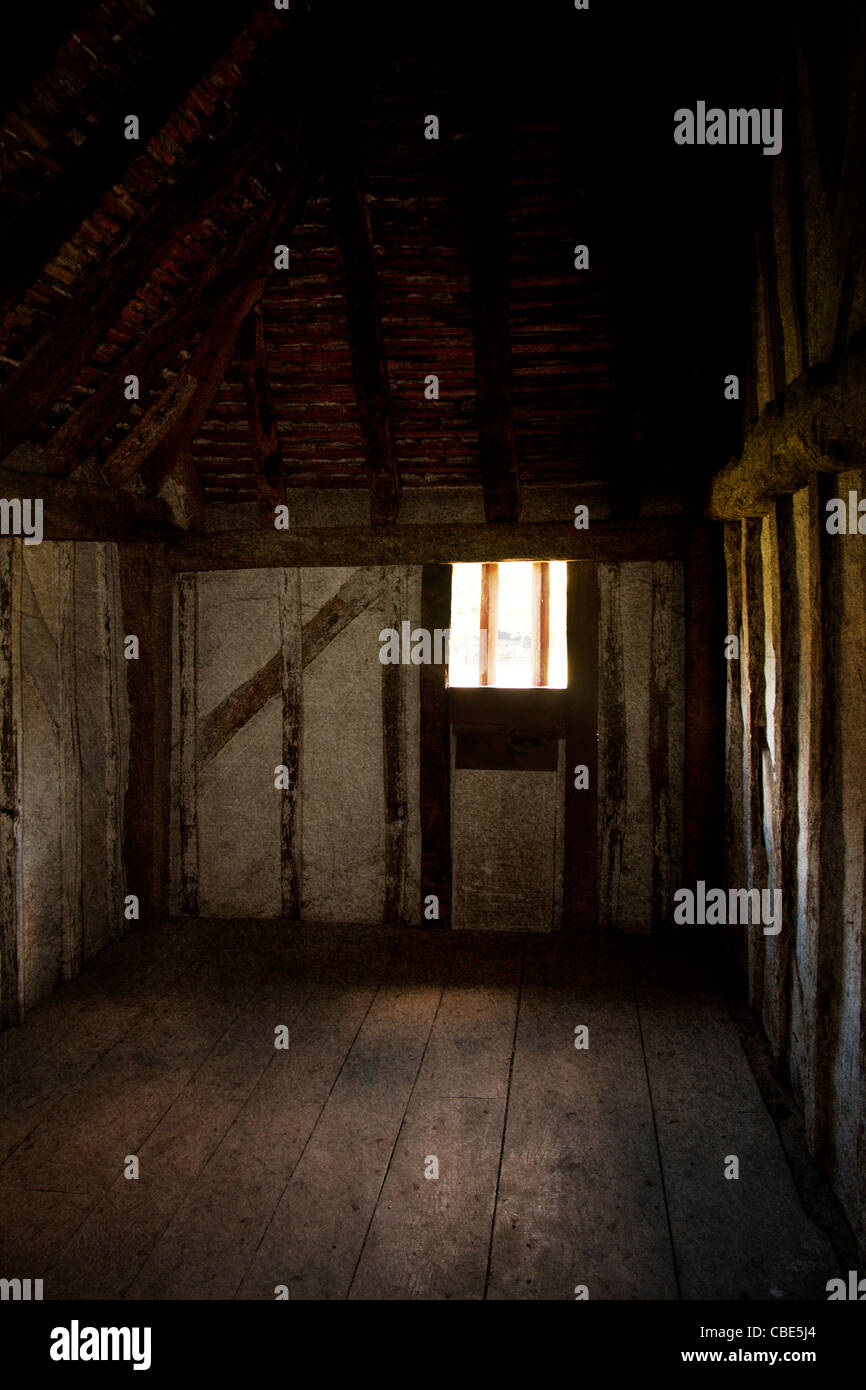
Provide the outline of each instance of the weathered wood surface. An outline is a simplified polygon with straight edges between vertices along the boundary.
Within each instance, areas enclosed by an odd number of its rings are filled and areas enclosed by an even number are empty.
[[[449,926],[451,913],[451,730],[449,716],[449,693],[447,687],[447,669],[431,664],[421,665],[419,674],[420,694],[420,812],[421,834],[421,921],[428,921],[423,916],[425,898],[432,895],[438,899],[439,923]],[[451,614],[452,567],[448,565],[424,566],[422,576],[421,621],[423,627],[431,632],[450,628]]]
[[[55,585],[57,620],[57,669],[60,697],[59,749],[60,753],[59,779],[61,870],[60,922],[61,926],[61,976],[65,979],[75,978],[81,967],[84,942],[84,917],[82,897],[82,770],[78,715],[77,649],[75,611],[75,544],[67,542],[57,546],[55,554]]]
[[[375,250],[366,196],[358,180],[355,163],[350,152],[341,154],[335,146],[329,152],[325,172],[338,255],[344,279],[348,335],[351,353],[353,384],[366,451],[366,471],[371,494],[371,520],[373,524],[395,522],[400,507],[400,477],[395,454],[388,373],[375,264]]]
[[[234,355],[236,341],[241,325],[252,307],[259,302],[267,281],[267,273],[261,273],[237,286],[215,313],[191,359],[182,372],[184,379],[195,381],[195,387],[184,410],[174,419],[162,421],[161,430],[149,439],[147,453],[139,468],[139,475],[148,494],[156,494],[179,456],[186,454],[212,404],[227,369]]]
[[[574,1300],[575,1285],[586,1284],[590,1298],[673,1299],[678,1296],[647,1077],[625,940],[576,940],[557,936],[528,938],[492,1249],[488,1298]],[[575,1049],[575,1026],[589,1027],[589,1049]],[[542,1202],[538,1202],[540,1172],[548,1174]]]
[[[0,495],[7,499],[42,499],[44,540],[107,540],[140,539],[146,536],[161,538],[175,531],[169,507],[160,499],[144,499],[97,484],[60,481],[42,474],[0,468]]]
[[[721,533],[715,534],[712,528],[695,527],[691,534],[684,576],[685,602],[685,732],[683,873],[685,884],[702,878],[709,883],[718,883],[722,867],[723,829],[720,812],[724,804],[724,696],[726,673],[724,669],[724,576]]]
[[[406,917],[406,886],[408,809],[406,724],[408,668],[401,663],[384,663],[381,668],[382,690],[382,742],[385,832],[385,883],[383,921],[390,925],[402,924]],[[402,633],[402,623],[409,620],[407,596],[408,574],[402,566],[389,571],[386,583],[383,627]]]
[[[161,54],[160,81],[154,83],[152,70],[146,69],[113,95],[112,109],[94,126],[87,122],[85,137],[57,172],[42,197],[30,204],[11,226],[0,242],[0,265],[6,268],[0,287],[0,314],[21,295],[21,286],[30,284],[45,264],[49,263],[99,204],[105,190],[122,181],[127,165],[139,158],[139,145],[117,138],[127,112],[137,113],[143,138],[147,139],[160,130],[190,90],[207,72],[233,34],[241,32],[254,7],[254,0],[242,0],[241,4],[215,14],[204,0],[192,0],[191,4],[157,18],[159,35],[152,34]],[[183,180],[171,189],[175,199],[183,198]]]
[[[33,1010],[2,1051],[4,1137],[17,1145],[0,1168],[7,1251],[24,1251],[52,1297],[274,1298],[276,1285],[287,1284],[292,1298],[573,1299],[575,1284],[587,1283],[591,1298],[676,1298],[676,1266],[684,1297],[818,1297],[835,1264],[826,1241],[803,1216],[768,1114],[713,981],[653,942],[569,942],[560,937],[511,938],[219,922],[132,932],[108,948],[77,981]],[[723,1180],[724,1155],[741,1153],[741,1181]],[[139,1155],[142,1176],[129,1183],[121,1172],[125,1153]],[[573,1048],[577,1023],[589,1026],[589,1050]],[[273,1048],[277,1024],[290,1027],[289,1049]],[[440,1178],[423,1178],[428,1154],[439,1157]]]
[[[200,766],[209,761],[250,718],[280,693],[284,655],[279,650],[262,668],[228,696],[201,721],[198,743]],[[302,667],[309,665],[352,620],[380,595],[385,579],[385,571],[379,568],[354,573],[303,627],[301,637]]]
[[[622,639],[621,572],[613,566],[602,566],[599,570],[600,610],[598,724],[598,857],[598,921],[603,932],[617,927],[620,883],[628,801],[626,706]]]
[[[563,928],[568,931],[593,929],[598,923],[599,857],[600,836],[598,823],[599,805],[599,630],[600,608],[598,571],[596,565],[571,565],[567,572],[567,641],[568,683],[565,719],[565,836],[563,902]],[[584,789],[575,786],[575,767],[584,766],[588,769],[588,786]]]
[[[751,519],[745,523],[742,554],[744,606],[744,640],[741,650],[745,678],[744,719],[744,774],[746,793],[745,836],[748,883],[736,887],[767,887],[768,860],[764,834],[763,808],[764,800],[764,761],[769,752],[766,734],[765,638],[763,596],[762,520]],[[765,937],[761,934],[746,931],[746,955],[750,997],[759,1008],[763,1008],[764,986]]]
[[[198,620],[198,576],[181,576],[176,588],[177,693],[178,705],[177,735],[178,739],[178,773],[177,777],[180,851],[180,909],[184,915],[196,915],[198,910],[198,791],[197,786],[199,766],[198,747],[197,650]]]
[[[541,554],[551,559],[614,562],[681,558],[689,529],[684,521],[663,519],[611,524],[602,521],[585,531],[576,530],[568,517],[563,522],[489,526],[484,524],[395,525],[387,529],[348,527],[297,528],[282,532],[221,532],[210,535],[182,537],[168,546],[169,564],[178,571],[231,568],[257,568],[288,565],[311,566],[453,563],[456,556],[463,562],[481,561],[534,560]]]
[[[171,655],[171,579],[160,551],[153,547],[125,545],[118,552],[121,611],[125,633],[139,638],[140,660],[125,663],[129,713],[129,774],[125,793],[123,861],[128,892],[138,895],[142,921],[154,926],[168,905],[164,899],[168,865],[167,842],[170,746]]]
[[[676,1253],[680,1297],[687,1300],[796,1298],[826,1299],[826,1279],[836,1272],[836,1256],[826,1236],[804,1212],[772,1117],[757,1086],[743,1047],[717,991],[717,963],[700,960],[700,948],[666,950],[655,943],[632,939],[630,945],[649,1082],[651,1086],[671,1236]],[[727,1156],[739,1158],[739,1178],[724,1177]]]
[[[20,571],[19,541],[3,537],[0,541],[0,1027],[6,1028],[18,1021],[18,923],[19,899],[16,826],[18,817],[18,756],[16,722],[18,662],[14,612],[20,600],[17,590]]]
[[[801,374],[785,391],[783,406],[768,404],[746,438],[741,456],[727,465],[712,480],[706,514],[717,521],[768,514],[778,496],[793,492],[807,484],[812,473],[837,471],[866,464],[866,343],[861,334],[835,368],[825,367]]]
[[[301,841],[300,830],[301,800],[303,668],[303,630],[301,624],[301,603],[300,574],[299,570],[284,570],[280,577],[279,601],[282,713],[282,761],[288,772],[288,787],[282,792],[280,827],[280,877],[282,909],[284,916],[295,918],[299,915],[301,884]]]
[[[240,368],[247,400],[247,415],[252,445],[252,460],[263,524],[273,524],[275,506],[285,501],[284,467],[273,404],[264,331],[264,320],[260,305],[256,305],[242,325],[238,341]]]

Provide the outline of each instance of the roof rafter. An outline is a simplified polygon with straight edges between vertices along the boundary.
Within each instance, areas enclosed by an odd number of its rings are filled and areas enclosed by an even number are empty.
[[[326,178],[337,249],[343,274],[354,389],[366,448],[366,469],[371,495],[371,520],[376,524],[395,522],[400,509],[400,479],[395,456],[387,360],[382,328],[373,238],[366,197],[360,182],[354,153],[332,135],[326,167]]]
[[[121,181],[128,166],[140,157],[143,145],[122,139],[122,120],[129,112],[138,115],[143,136],[160,130],[236,33],[242,30],[254,7],[253,0],[240,0],[239,4],[215,9],[207,0],[188,0],[187,5],[171,7],[169,23],[163,23],[150,61],[129,86],[116,94],[112,112],[104,116],[79,147],[72,151],[41,196],[28,206],[0,239],[0,314],[20,298],[22,286],[30,285],[97,206],[106,189]],[[190,67],[196,76],[190,80]]]

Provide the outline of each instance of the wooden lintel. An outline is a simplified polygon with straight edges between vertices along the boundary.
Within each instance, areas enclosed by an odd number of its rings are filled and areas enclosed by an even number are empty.
[[[344,278],[347,324],[351,352],[353,380],[360,425],[366,443],[366,467],[371,496],[371,520],[375,525],[395,522],[399,509],[400,483],[394,448],[387,363],[381,321],[373,241],[366,198],[361,187],[351,153],[343,155],[332,149],[327,162],[326,177],[337,250]]]
[[[260,304],[256,305],[241,325],[239,340],[240,367],[247,401],[247,415],[252,444],[252,460],[262,521],[273,525],[275,505],[285,502],[284,465],[273,406],[264,333],[264,322]]]
[[[0,498],[8,500],[42,500],[43,540],[145,539],[149,537],[163,539],[175,532],[170,508],[161,499],[147,499],[99,485],[61,481],[35,472],[24,472],[0,468]]]
[[[327,527],[238,531],[182,536],[168,546],[169,565],[177,571],[293,566],[349,566],[528,560],[583,560],[611,563],[640,560],[683,559],[690,524],[682,519],[652,519],[623,523],[594,522],[587,530],[578,530],[568,522],[506,525],[464,524],[397,525],[386,528]]]
[[[769,403],[747,436],[741,456],[727,465],[712,479],[706,512],[713,520],[728,520],[769,514],[777,498],[803,488],[813,473],[841,471],[866,465],[866,334],[859,334],[837,367],[813,368],[796,379],[785,391],[783,404]]]

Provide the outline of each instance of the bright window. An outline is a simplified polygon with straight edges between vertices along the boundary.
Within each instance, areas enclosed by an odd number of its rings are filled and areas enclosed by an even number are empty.
[[[567,684],[566,611],[566,562],[524,562],[453,564],[449,686],[494,686],[500,688],[547,687],[564,688]]]

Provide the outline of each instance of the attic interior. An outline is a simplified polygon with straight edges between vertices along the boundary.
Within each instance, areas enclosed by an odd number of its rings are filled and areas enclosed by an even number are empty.
[[[866,534],[864,187],[864,11],[853,3],[728,4],[711,25],[691,7],[540,6],[470,28],[466,13],[330,5],[88,0],[22,16],[2,54],[0,328],[0,1024],[0,1277],[43,1279],[45,1299],[819,1299],[866,1246],[864,995]],[[675,112],[697,106],[782,112],[782,146],[675,142]]]

